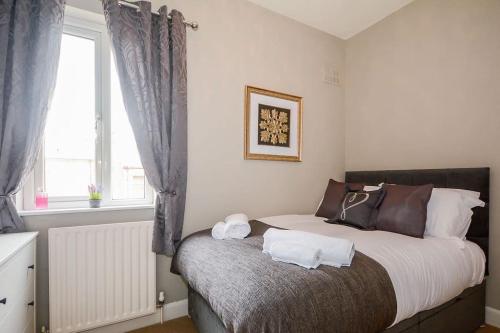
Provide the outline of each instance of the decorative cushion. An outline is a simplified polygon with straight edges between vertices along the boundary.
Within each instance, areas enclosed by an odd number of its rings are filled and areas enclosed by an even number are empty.
[[[418,186],[394,185],[384,184],[383,187],[386,191],[385,197],[378,210],[378,215],[376,221],[376,229],[386,231],[393,232],[418,238],[422,238],[425,230],[427,214],[427,205],[432,193],[433,184]]]
[[[345,195],[346,191],[346,183],[338,182],[332,179],[330,179],[327,187],[322,201],[315,215],[320,217],[324,217],[330,219],[334,218],[337,214],[340,205]],[[350,182],[349,187],[354,190],[363,190],[363,184],[351,183]]]
[[[383,200],[385,195],[385,189],[381,189],[368,191],[348,191],[341,203],[339,209],[335,218],[325,221],[329,223],[335,223],[349,225],[361,229],[371,230],[375,229],[375,225],[377,213],[377,209]]]

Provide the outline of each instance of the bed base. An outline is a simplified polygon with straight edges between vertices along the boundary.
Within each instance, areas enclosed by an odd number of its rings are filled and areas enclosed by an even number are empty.
[[[444,332],[465,333],[474,333],[485,321],[485,281],[481,284],[467,289],[457,297],[442,305],[433,309],[421,312],[411,317],[384,331],[384,333],[440,333]],[[191,288],[189,288],[188,296],[189,314],[198,330],[199,333],[222,333],[226,332],[225,326],[219,318],[214,312],[204,298]]]

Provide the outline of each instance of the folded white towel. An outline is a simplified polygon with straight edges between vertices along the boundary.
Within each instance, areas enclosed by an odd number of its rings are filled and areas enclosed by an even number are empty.
[[[270,253],[271,246],[274,242],[283,241],[289,241],[298,242],[306,245],[307,246],[318,248],[321,250],[320,259],[321,264],[338,267],[345,266],[350,266],[355,252],[354,243],[350,240],[325,236],[307,232],[292,230],[281,230],[273,228],[269,228],[263,235],[264,239],[263,250],[264,253]]]
[[[211,233],[213,238],[218,239],[224,239],[225,237],[225,223],[223,222],[217,222],[212,229]]]
[[[299,242],[287,241],[275,241],[271,246],[270,250],[270,254],[273,260],[288,263],[295,264],[309,269],[313,268],[317,268],[320,264],[320,258],[321,250],[318,248],[312,247]]]

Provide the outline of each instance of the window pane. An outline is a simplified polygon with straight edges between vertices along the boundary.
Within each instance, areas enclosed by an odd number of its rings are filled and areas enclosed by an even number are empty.
[[[145,193],[146,181],[133,133],[124,107],[122,97],[119,80],[113,59],[111,63],[111,164],[112,199],[116,200],[129,199],[141,199],[145,198]]]
[[[95,44],[92,40],[63,33],[57,80],[52,102],[48,115],[45,133],[44,161],[45,165],[45,187],[50,198],[65,196],[87,196],[87,184],[96,183],[95,166],[95,141],[96,137],[95,124]]]

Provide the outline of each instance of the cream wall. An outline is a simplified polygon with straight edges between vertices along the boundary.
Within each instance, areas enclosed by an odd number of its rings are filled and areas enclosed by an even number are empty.
[[[199,21],[200,29],[195,32],[188,29],[187,43],[188,57],[188,93],[189,161],[188,188],[184,235],[206,228],[233,212],[244,212],[253,217],[290,213],[309,213],[314,211],[321,197],[329,177],[342,178],[344,171],[344,88],[323,84],[323,71],[325,67],[334,67],[344,76],[344,42],[336,38],[242,0],[194,0],[164,1],[154,0],[154,7],[165,4],[182,11],[187,19]],[[296,95],[303,96],[303,163],[258,161],[244,161],[243,156],[243,120],[244,88],[246,84]],[[25,217],[29,229],[41,231],[38,247],[39,272],[38,287],[38,326],[48,323],[48,290],[47,229],[52,227],[123,222],[152,218],[152,210],[35,216]],[[179,277],[170,273],[170,259],[158,255],[157,264],[158,289],[166,291],[168,303],[187,297],[186,287]],[[97,0],[67,0],[68,5],[99,12],[103,12]]]
[[[500,154],[499,146],[500,134],[500,0],[417,0],[379,23],[349,40],[346,47],[346,170],[465,167],[490,166],[491,170],[490,277],[488,281],[487,305],[500,309]]]

